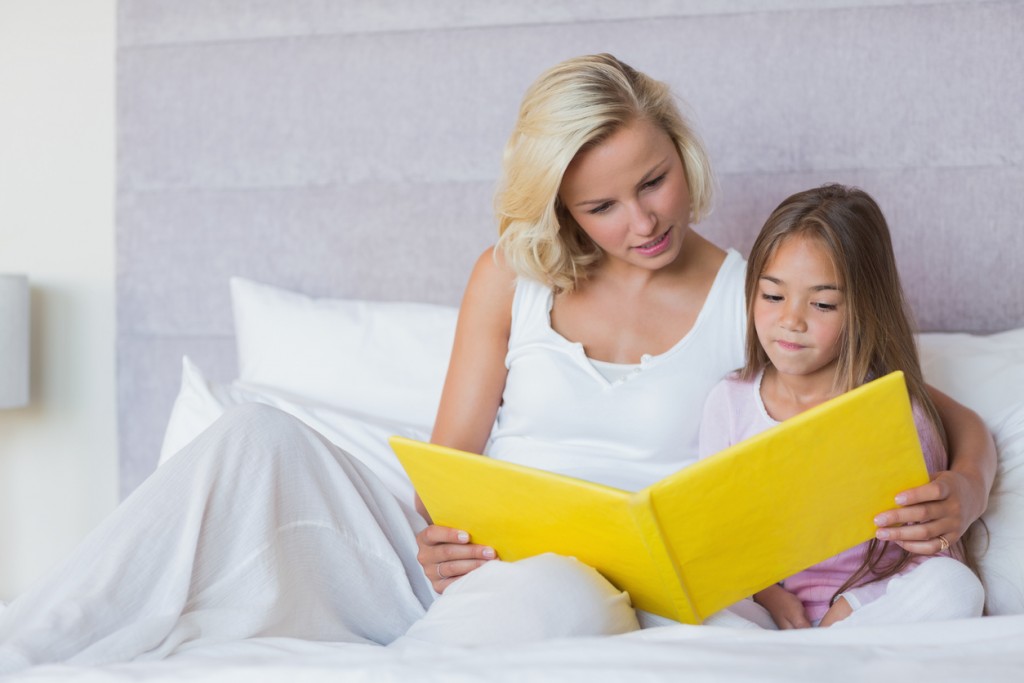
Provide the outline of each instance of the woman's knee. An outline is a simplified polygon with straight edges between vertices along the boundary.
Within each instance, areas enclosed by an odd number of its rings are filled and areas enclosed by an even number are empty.
[[[161,468],[184,468],[231,467],[235,461],[243,462],[251,468],[261,463],[269,465],[277,460],[279,455],[295,451],[297,444],[301,444],[303,430],[309,431],[298,419],[273,406],[257,403],[245,403],[228,407],[216,420]]]
[[[637,630],[639,625],[627,595],[614,587],[595,570],[573,558],[548,553],[515,562],[496,561],[488,563],[452,584],[432,606],[425,617],[411,628],[407,637],[421,641],[461,645],[474,645],[534,641],[560,637],[610,635]]]

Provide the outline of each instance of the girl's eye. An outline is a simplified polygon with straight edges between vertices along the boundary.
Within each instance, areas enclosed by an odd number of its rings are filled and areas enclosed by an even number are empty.
[[[776,295],[765,293],[763,292],[761,296],[763,300],[775,303],[780,302],[784,299],[781,295]]]
[[[666,177],[667,173],[663,173],[663,174],[643,184],[643,189],[648,189],[656,187],[662,183]]]
[[[828,312],[837,310],[837,305],[821,302],[815,302],[811,305],[818,310]]]
[[[592,215],[601,214],[607,212],[611,206],[611,202],[606,202],[599,205],[594,208],[589,210],[588,213]]]

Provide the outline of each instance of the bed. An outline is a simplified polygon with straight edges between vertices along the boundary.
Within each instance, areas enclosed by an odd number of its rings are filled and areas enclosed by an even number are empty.
[[[195,641],[163,661],[143,661],[90,668],[55,665],[36,667],[18,676],[18,680],[151,680],[180,679],[220,681],[421,680],[612,680],[817,681],[902,680],[918,674],[937,681],[1018,680],[1024,658],[1024,448],[1024,327],[995,334],[923,333],[918,339],[928,380],[979,412],[996,435],[1000,456],[998,475],[985,519],[991,536],[975,543],[987,592],[988,617],[924,624],[779,632],[750,632],[703,626],[666,626],[616,637],[584,638],[466,648],[409,643],[398,648],[265,637],[236,642]],[[392,433],[425,439],[439,395],[457,310],[447,305],[317,297],[237,276],[229,282],[239,363],[238,376],[231,382],[213,381],[191,357],[182,358],[181,379],[163,438],[159,460],[166,461],[230,406],[253,401],[275,406],[302,419],[372,467],[400,500],[411,501],[412,491],[386,442]]]
[[[606,50],[669,82],[688,103],[718,171],[720,190],[715,213],[698,228],[717,243],[746,252],[769,210],[791,192],[830,180],[858,185],[875,195],[890,220],[905,286],[921,330],[919,341],[927,380],[979,412],[998,440],[999,471],[985,520],[991,533],[981,564],[990,617],[897,627],[747,633],[680,625],[626,635],[475,648],[393,649],[281,639],[202,644],[163,660],[84,668],[45,665],[22,674],[18,680],[416,680],[707,680],[724,681],[1017,680],[1024,663],[1024,288],[1017,274],[1024,271],[1024,130],[1018,110],[1024,94],[1024,6],[1017,2],[765,3],[754,11],[728,3],[649,3],[539,4],[441,3],[430,13],[414,2],[352,4],[261,2],[239,11],[226,2],[124,0],[118,4],[118,367],[121,486],[124,495],[232,403],[267,402],[299,417],[370,464],[401,500],[412,492],[384,441],[389,434],[426,438],[440,391],[459,297],[474,257],[494,239],[490,206],[502,146],[524,86],[545,67],[572,55]]]

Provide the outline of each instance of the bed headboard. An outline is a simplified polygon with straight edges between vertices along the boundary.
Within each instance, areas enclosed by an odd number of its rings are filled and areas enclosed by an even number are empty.
[[[228,278],[236,274],[317,295],[457,303],[473,260],[495,238],[492,199],[504,143],[525,87],[544,69],[571,55],[607,51],[673,85],[706,142],[721,185],[716,211],[699,229],[714,241],[746,251],[771,208],[793,191],[831,180],[862,186],[878,199],[890,221],[906,288],[922,330],[998,331],[1024,325],[1024,167],[1024,4],[1011,2],[763,2],[757,11],[736,11],[750,2],[638,3],[629,0],[582,3],[363,2],[309,3],[267,0],[241,10],[201,0],[121,0],[119,4],[118,89],[117,336],[121,489],[127,495],[155,466],[163,431],[179,382],[182,354],[189,354],[213,378],[229,380],[236,375]]]

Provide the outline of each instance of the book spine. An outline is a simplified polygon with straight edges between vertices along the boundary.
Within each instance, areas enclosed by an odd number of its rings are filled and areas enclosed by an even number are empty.
[[[670,597],[674,613],[665,613],[664,607],[659,606],[669,603],[662,598],[657,605],[649,605],[639,604],[634,600],[635,607],[689,624],[700,624],[704,620],[697,612],[688,586],[678,564],[673,558],[653,504],[650,489],[645,489],[634,494],[631,508],[641,536],[645,541],[652,563],[655,567],[664,587],[664,593]]]

